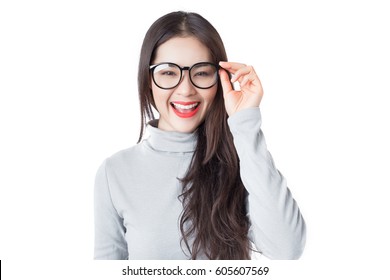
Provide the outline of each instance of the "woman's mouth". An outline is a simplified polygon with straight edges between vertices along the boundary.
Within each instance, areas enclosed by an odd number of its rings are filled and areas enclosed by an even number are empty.
[[[187,102],[175,101],[170,103],[176,115],[182,118],[189,118],[194,116],[199,110],[199,108],[200,102]]]

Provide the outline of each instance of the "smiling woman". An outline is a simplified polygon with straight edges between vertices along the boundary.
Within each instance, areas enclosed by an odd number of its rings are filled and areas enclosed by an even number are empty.
[[[139,143],[131,148],[118,152],[105,160],[97,173],[95,187],[95,259],[249,259],[255,249],[271,259],[296,259],[301,255],[305,244],[306,232],[305,223],[283,177],[275,167],[273,160],[267,149],[261,127],[261,117],[259,107],[263,94],[261,83],[253,67],[240,63],[228,62],[223,42],[214,27],[198,13],[172,12],[158,19],[148,30],[142,46],[139,66],[138,85],[142,117]],[[150,136],[142,142],[145,126]],[[232,82],[239,82],[240,90],[233,89]],[[153,115],[153,108],[158,111],[158,119]]]
[[[211,63],[211,59],[208,48],[195,37],[175,37],[162,44],[157,48],[155,56],[151,63],[160,65],[152,69],[152,75],[153,79],[152,88],[152,92],[156,107],[160,115],[159,128],[167,131],[192,132],[197,128],[204,119],[214,99],[217,89],[217,67]],[[159,64],[165,61],[170,61],[167,67],[163,68],[167,63]],[[193,65],[192,67],[182,67],[178,65]],[[189,71],[182,71],[188,68]]]

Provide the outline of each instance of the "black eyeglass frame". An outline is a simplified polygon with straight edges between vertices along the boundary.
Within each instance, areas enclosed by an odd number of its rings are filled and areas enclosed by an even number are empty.
[[[201,87],[195,84],[192,80],[191,75],[189,75],[189,78],[192,84],[193,85],[197,88],[202,89],[208,89],[212,87],[218,82],[219,78],[219,73],[220,65],[209,62],[198,62],[191,66],[186,66],[182,67],[175,63],[169,62],[161,62],[163,63],[153,64],[155,65],[150,65],[149,69],[150,69],[153,81],[156,86],[162,89],[167,90],[172,89],[178,86],[182,80],[184,70],[189,70],[189,74],[193,68],[200,65],[201,64],[211,65],[215,67],[216,69],[216,73],[217,77],[215,81],[211,86],[207,87]],[[177,84],[174,86],[168,88],[162,87],[156,83],[154,76],[154,69],[159,66],[164,64],[167,64],[175,66],[179,68],[180,70],[180,78]]]

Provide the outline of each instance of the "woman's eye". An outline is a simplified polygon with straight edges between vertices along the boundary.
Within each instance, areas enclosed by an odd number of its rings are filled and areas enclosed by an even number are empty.
[[[174,77],[178,75],[178,73],[174,71],[161,71],[160,74],[162,76],[170,77]]]
[[[203,72],[198,72],[194,75],[197,76],[204,77],[209,76],[209,73],[205,71],[201,71]]]
[[[176,73],[172,71],[166,71],[161,74],[167,76],[172,76],[176,75]]]

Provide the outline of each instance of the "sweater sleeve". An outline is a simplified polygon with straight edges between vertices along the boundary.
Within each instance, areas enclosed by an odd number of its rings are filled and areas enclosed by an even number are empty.
[[[286,181],[282,174],[276,169],[271,154],[268,152],[263,134],[261,130],[261,116],[259,108],[250,108],[236,113],[227,120],[234,139],[234,143],[240,160],[240,172],[241,178],[248,193],[247,202],[247,215],[249,216],[250,224],[249,237],[259,251],[265,256],[271,259],[298,259],[301,255],[305,246],[306,234],[306,230],[305,223],[297,204],[287,186]]]
[[[123,224],[123,220],[119,215],[114,206],[111,196],[109,181],[107,174],[107,159],[99,168],[96,175],[94,193],[94,205],[95,227],[95,236],[94,259],[107,260],[128,259],[127,244],[125,238],[125,228]]]

